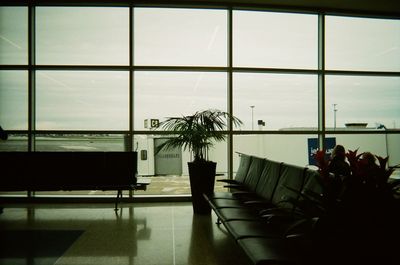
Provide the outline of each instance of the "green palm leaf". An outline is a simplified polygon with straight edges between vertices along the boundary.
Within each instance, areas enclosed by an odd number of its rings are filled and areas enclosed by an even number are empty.
[[[208,150],[213,146],[214,142],[219,142],[225,140],[226,136],[224,132],[227,128],[230,120],[233,126],[238,127],[243,123],[239,119],[229,114],[229,113],[214,109],[209,109],[204,111],[198,111],[192,115],[179,117],[171,117],[160,123],[160,128],[166,131],[170,131],[172,133],[177,134],[177,136],[169,139],[158,147],[156,150],[156,154],[162,150],[180,147],[191,152],[194,156],[194,160],[204,160],[207,158]]]

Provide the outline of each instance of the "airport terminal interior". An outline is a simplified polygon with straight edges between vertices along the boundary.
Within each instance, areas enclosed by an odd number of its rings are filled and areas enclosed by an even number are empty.
[[[177,132],[162,126],[169,118],[186,117],[205,110],[219,110],[229,115],[222,129],[222,139],[207,143],[206,159],[216,162],[214,192],[225,195],[235,190],[220,180],[234,179],[242,174],[244,157],[257,157],[304,169],[302,187],[308,184],[307,173],[321,169],[316,160],[319,150],[324,150],[325,157],[332,157],[336,145],[344,145],[350,163],[352,152],[375,154],[377,165],[384,165],[388,184],[400,180],[400,5],[396,0],[369,1],[309,0],[221,0],[217,1],[97,0],[2,0],[0,4],[0,130],[0,261],[0,265],[88,265],[95,264],[142,265],[220,265],[305,264],[303,259],[288,261],[283,247],[272,256],[265,255],[263,242],[253,248],[235,234],[236,230],[226,225],[218,210],[200,214],[194,212],[192,190],[188,164],[195,156],[190,149],[178,147],[159,149],[163,144],[177,136]],[[75,167],[70,164],[87,155],[101,156],[100,160],[91,159],[73,179],[81,183],[61,183]],[[128,188],[109,182],[114,173],[118,175],[127,172],[138,182]],[[125,157],[121,153],[135,154],[135,161],[122,169]],[[85,173],[99,176],[99,184],[85,178]],[[49,154],[62,158],[65,164],[49,159]],[[237,127],[233,117],[241,121]],[[281,189],[277,183],[274,193]],[[40,183],[40,174],[46,175]]]

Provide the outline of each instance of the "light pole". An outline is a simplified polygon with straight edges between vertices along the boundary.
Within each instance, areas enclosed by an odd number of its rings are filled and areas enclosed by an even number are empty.
[[[251,118],[252,126],[252,130],[254,130],[254,107],[255,107],[253,104],[251,107],[250,105],[251,111]]]
[[[336,130],[336,117],[337,107],[336,109],[337,104],[333,104],[334,118],[334,130]]]

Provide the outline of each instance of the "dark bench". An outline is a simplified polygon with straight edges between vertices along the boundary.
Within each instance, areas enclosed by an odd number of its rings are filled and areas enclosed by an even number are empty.
[[[227,187],[231,188],[231,192],[219,192],[205,197],[218,218],[218,224],[223,224],[228,232],[241,247],[254,264],[258,265],[265,264],[302,264],[306,259],[308,254],[302,253],[298,248],[304,243],[290,236],[291,230],[301,219],[301,215],[292,202],[294,200],[300,200],[299,192],[307,189],[318,193],[322,193],[322,188],[317,180],[318,172],[310,169],[258,157],[241,154],[240,163],[234,180],[220,180],[227,183]]]
[[[138,181],[137,174],[137,152],[0,152],[0,191],[55,191],[62,190],[66,191],[79,190],[117,190],[117,196],[115,206],[116,211],[123,190],[145,190],[150,181]]]

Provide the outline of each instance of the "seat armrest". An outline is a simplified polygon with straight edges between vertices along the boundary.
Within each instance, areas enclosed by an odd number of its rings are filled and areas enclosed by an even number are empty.
[[[222,182],[230,184],[240,184],[239,182],[233,179],[220,179],[216,181],[218,182]]]
[[[284,212],[283,208],[276,207],[273,207],[269,208],[261,210],[259,214],[262,216],[262,215],[273,214]]]
[[[225,185],[224,188],[231,188],[239,190],[243,190],[243,191],[247,189],[242,185],[236,184],[231,184],[229,185]]]
[[[315,226],[319,220],[319,217],[315,217],[310,219],[308,218],[303,218],[298,220],[294,222],[288,227],[287,228],[285,232],[285,237],[288,238],[297,238],[310,236],[315,227]]]
[[[251,201],[247,201],[243,202],[246,206],[253,207],[261,208],[260,212],[261,211],[272,207],[275,207],[270,203],[265,201],[259,200],[249,200]]]
[[[240,190],[232,192],[232,195],[236,197],[240,198],[254,194],[255,193],[250,192],[246,190]]]
[[[288,213],[277,213],[275,214],[265,214],[260,216],[269,223],[274,224],[280,224],[289,222],[294,220],[294,216]]]

